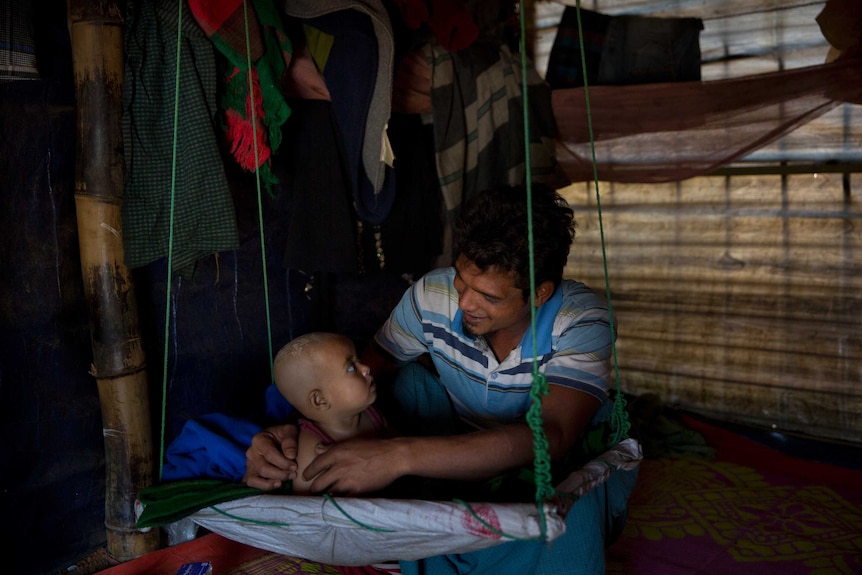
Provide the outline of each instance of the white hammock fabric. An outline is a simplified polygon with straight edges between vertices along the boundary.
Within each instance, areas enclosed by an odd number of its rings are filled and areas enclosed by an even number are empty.
[[[537,505],[530,503],[472,503],[468,505],[455,502],[366,498],[344,498],[330,499],[319,496],[296,496],[267,494],[234,500],[197,511],[190,517],[196,524],[225,537],[254,547],[330,565],[366,565],[395,560],[415,560],[443,554],[475,551],[517,539],[538,539],[542,534]],[[635,439],[626,439],[566,478],[558,487],[558,491],[578,496],[605,482],[615,470],[633,470],[643,457],[640,446]],[[543,505],[546,541],[552,541],[565,532],[565,513],[569,506],[563,501],[564,508],[549,504]]]

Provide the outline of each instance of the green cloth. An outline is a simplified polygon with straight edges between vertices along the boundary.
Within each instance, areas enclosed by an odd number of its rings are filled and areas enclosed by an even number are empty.
[[[292,54],[292,44],[285,32],[281,18],[272,0],[252,0],[250,9],[239,0],[225,0],[217,4],[209,0],[188,0],[191,11],[203,31],[231,64],[225,71],[221,101],[222,109],[225,113],[225,128],[231,153],[243,169],[253,172],[257,169],[263,182],[268,187],[278,181],[271,170],[271,154],[279,149],[282,138],[281,129],[291,112],[282,92],[281,87]],[[251,59],[254,99],[250,97],[248,72]],[[252,123],[252,100],[254,104],[254,123]]]
[[[160,0],[145,2],[131,0],[128,6],[125,39],[126,62],[125,66],[123,126],[126,179],[122,209],[125,262],[130,269],[143,266],[168,255],[171,193],[178,10],[176,1]],[[173,245],[173,266],[175,270],[187,270],[198,260],[213,253],[237,249],[239,242],[234,206],[224,169],[219,140],[217,89],[219,77],[214,46],[185,9],[182,18],[181,72],[178,116]]]
[[[657,394],[647,393],[634,398],[629,407],[635,436],[642,446],[644,457],[648,458],[669,457],[695,457],[711,459],[715,456],[715,449],[707,444],[705,437],[700,433],[686,426],[672,408],[667,407]]]
[[[203,508],[223,502],[265,493],[274,493],[289,492],[292,484],[289,482],[279,490],[267,492],[235,482],[230,482],[218,479],[201,478],[169,482],[144,488],[138,494],[138,501],[144,508],[137,521],[137,528],[145,528],[166,525],[177,521]]]

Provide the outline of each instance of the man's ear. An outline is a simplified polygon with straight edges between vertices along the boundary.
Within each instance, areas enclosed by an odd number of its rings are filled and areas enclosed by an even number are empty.
[[[309,404],[315,409],[319,411],[324,411],[330,408],[330,404],[326,396],[322,390],[317,387],[309,392]]]
[[[539,307],[548,301],[555,292],[553,281],[547,280],[539,284],[536,288],[535,303],[536,307]]]

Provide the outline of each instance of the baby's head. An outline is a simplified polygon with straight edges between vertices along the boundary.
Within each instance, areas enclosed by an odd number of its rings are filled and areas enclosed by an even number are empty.
[[[376,387],[369,368],[357,359],[355,347],[350,339],[342,335],[325,332],[313,332],[294,339],[284,346],[276,355],[273,368],[276,385],[282,395],[306,418],[318,421],[324,416],[345,417],[360,413],[369,407],[376,399]]]

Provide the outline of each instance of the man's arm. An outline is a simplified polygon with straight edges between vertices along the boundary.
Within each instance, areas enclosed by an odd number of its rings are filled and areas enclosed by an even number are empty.
[[[433,478],[469,480],[490,478],[506,470],[528,464],[533,460],[533,443],[532,432],[526,424],[513,424],[494,429],[479,431],[463,435],[439,437],[406,437],[383,440],[350,440],[318,450],[321,454],[306,468],[304,476],[309,479],[313,478],[312,491],[345,494],[365,493],[381,489],[402,476],[411,475]],[[543,425],[548,441],[551,458],[558,459],[568,452],[599,407],[599,401],[591,395],[564,387],[552,385],[543,401]]]

